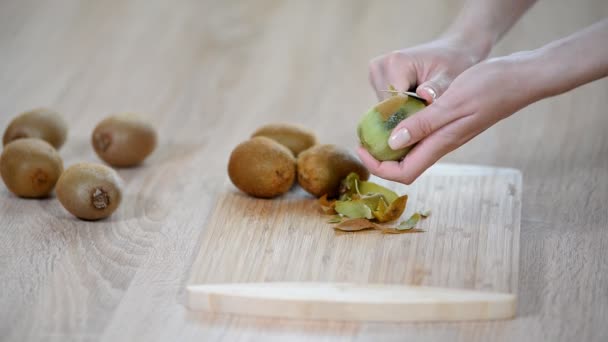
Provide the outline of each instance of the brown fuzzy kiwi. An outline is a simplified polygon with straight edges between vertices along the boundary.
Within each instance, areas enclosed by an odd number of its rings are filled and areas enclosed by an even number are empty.
[[[116,167],[127,167],[134,166],[141,163],[144,159],[154,151],[157,141],[157,135],[153,126],[138,115],[130,113],[125,113],[111,116],[101,121],[95,128],[92,135],[92,144],[98,156],[107,163]]]
[[[104,165],[92,163],[78,163],[65,170],[57,182],[56,193],[60,202],[66,210],[78,218],[86,220],[97,220],[105,218],[109,216],[117,209],[121,202],[122,198],[122,190],[123,186],[122,181],[116,171]]]
[[[252,135],[252,137],[261,136],[267,137],[276,141],[290,149],[296,157],[303,151],[311,147],[317,143],[317,140],[314,133],[303,127],[298,125],[288,124],[282,124],[268,124],[257,129]]]
[[[234,185],[242,191],[254,197],[267,198],[275,197],[285,193],[290,190],[295,181],[296,175],[296,161],[293,155],[289,149],[273,140],[265,137],[255,137],[240,144],[232,151],[228,166],[228,173],[230,178]]]
[[[18,196],[28,198],[40,198],[48,196],[52,191],[63,170],[63,163],[61,158],[55,148],[45,141],[35,138],[22,138],[14,141],[6,145],[0,157],[0,173],[3,180],[9,190]]]
[[[45,108],[41,108],[25,112],[17,116],[10,122],[5,131],[3,137],[3,146],[15,140],[23,138],[36,138],[44,140],[51,144],[55,149],[59,149],[65,142],[67,135],[67,125],[65,121],[57,112]]]
[[[338,196],[341,182],[346,176],[352,172],[356,172],[363,181],[369,179],[369,172],[361,163],[361,162],[345,149],[332,145],[316,145],[300,154],[297,161],[298,181],[301,187],[314,196],[319,197],[327,194],[329,198]]]

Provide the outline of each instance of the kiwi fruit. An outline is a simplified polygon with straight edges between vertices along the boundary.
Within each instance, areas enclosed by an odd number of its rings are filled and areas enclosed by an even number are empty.
[[[56,190],[57,197],[65,209],[73,215],[81,219],[88,220],[97,220],[105,218],[109,216],[117,209],[121,202],[122,198],[122,181],[116,171],[104,165],[92,163],[78,163],[67,168],[58,180]]]
[[[130,113],[124,113],[111,116],[101,121],[95,128],[92,135],[92,144],[97,155],[109,165],[117,167],[131,167],[139,164],[154,151],[157,141],[157,135],[153,126],[138,115]]]
[[[314,196],[319,197],[326,195],[331,198],[338,196],[340,186],[343,179],[352,172],[356,172],[363,181],[369,179],[369,173],[359,160],[346,150],[337,146],[324,144],[325,145],[316,145],[300,154],[297,161],[298,181],[301,187]]]
[[[401,121],[426,107],[424,102],[406,95],[395,95],[376,105],[363,116],[358,126],[357,132],[362,146],[375,158],[380,161],[395,161],[403,159],[411,149],[412,146],[397,150],[393,150],[388,144],[389,137],[392,131]]]
[[[316,135],[305,128],[298,125],[277,123],[279,124],[268,124],[257,129],[252,135],[252,137],[263,136],[274,140],[290,149],[295,156],[297,156],[303,151],[311,147],[317,143]]]
[[[0,173],[3,180],[8,189],[13,193],[18,196],[26,198],[38,198],[47,197],[52,191],[63,170],[63,161],[55,148],[45,141],[35,138],[22,138],[14,141],[6,145],[0,157]]]
[[[51,144],[55,149],[59,149],[65,142],[67,134],[67,125],[64,119],[56,112],[52,110],[44,108],[39,108],[21,114],[17,116],[10,122],[5,131],[3,137],[3,145],[6,145],[15,140],[23,138],[36,138],[44,140]]]
[[[269,138],[263,137],[255,137],[236,146],[230,156],[228,167],[228,174],[233,184],[242,191],[252,196],[262,198],[272,198],[288,192],[294,183],[296,176],[296,160],[292,153],[288,148]]]

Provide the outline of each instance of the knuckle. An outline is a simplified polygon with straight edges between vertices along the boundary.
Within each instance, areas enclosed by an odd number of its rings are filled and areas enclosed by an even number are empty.
[[[376,74],[375,70],[370,67],[368,74],[368,79],[372,86],[374,85],[374,79]]]
[[[453,139],[450,139],[446,141],[445,145],[446,153],[456,150],[457,148],[461,146],[461,144],[457,141]]]
[[[407,185],[411,185],[416,179],[416,176],[411,174],[404,174],[406,175],[402,175],[397,181],[398,181],[403,184]]]
[[[460,136],[455,133],[449,132],[445,132],[441,134],[441,135],[443,142],[443,149],[445,153],[452,151],[456,149],[462,145],[462,139]]]
[[[385,60],[388,67],[394,67],[400,64],[403,57],[401,53],[396,51],[390,53],[386,56]]]
[[[378,63],[377,58],[373,58],[375,59],[370,60],[368,64],[368,68],[370,71],[370,72],[377,69],[378,67]]]

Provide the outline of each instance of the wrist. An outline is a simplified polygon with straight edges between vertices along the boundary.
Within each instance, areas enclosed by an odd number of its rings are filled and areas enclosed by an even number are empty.
[[[496,39],[494,39],[493,35],[479,30],[472,30],[462,29],[455,26],[445,31],[440,37],[440,39],[448,41],[452,44],[459,46],[469,51],[476,63],[477,63],[487,58],[491,51],[495,43]]]
[[[507,74],[511,75],[515,83],[515,89],[510,89],[516,93],[521,100],[523,106],[525,106],[545,98],[555,95],[555,72],[550,64],[548,64],[544,51],[538,50],[523,51],[512,54],[505,57],[501,57],[498,59],[506,59],[508,62]]]
[[[602,43],[608,33],[608,20],[604,20],[570,36],[546,45],[534,51],[534,60],[539,69],[538,86],[544,90],[544,97],[556,96],[597,79],[608,76],[608,47]]]

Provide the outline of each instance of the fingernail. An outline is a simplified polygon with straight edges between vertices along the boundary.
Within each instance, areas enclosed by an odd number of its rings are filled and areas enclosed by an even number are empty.
[[[409,141],[411,137],[409,132],[406,128],[402,128],[392,134],[389,139],[388,143],[391,148],[391,149],[396,150],[405,147]]]
[[[437,95],[436,91],[432,88],[428,86],[425,86],[421,88],[426,91],[432,98],[434,100],[436,99]]]

